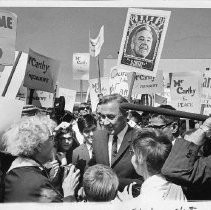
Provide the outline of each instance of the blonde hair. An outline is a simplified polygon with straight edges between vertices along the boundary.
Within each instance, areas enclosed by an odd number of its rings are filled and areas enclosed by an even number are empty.
[[[3,151],[15,156],[28,156],[26,157],[32,156],[35,154],[35,150],[39,144],[43,144],[47,139],[48,141],[49,136],[52,135],[53,131],[56,126],[56,123],[48,117],[46,116],[26,116],[28,117],[23,117],[16,123],[11,126],[4,134],[2,138],[1,140],[0,138],[0,143],[3,147]]]

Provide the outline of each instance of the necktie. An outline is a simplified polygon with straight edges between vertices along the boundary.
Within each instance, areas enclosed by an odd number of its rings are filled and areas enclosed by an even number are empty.
[[[113,137],[112,147],[111,154],[111,165],[112,165],[117,154],[117,140],[118,138],[115,134]]]

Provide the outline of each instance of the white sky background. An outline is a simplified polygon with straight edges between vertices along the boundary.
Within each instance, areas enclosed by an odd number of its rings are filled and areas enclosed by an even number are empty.
[[[49,57],[57,59],[61,61],[61,67],[58,82],[65,88],[75,89],[79,90],[79,81],[72,81],[72,54],[88,52],[88,38],[89,30],[93,39],[96,37],[102,25],[105,27],[105,41],[100,56],[101,71],[103,68],[103,59],[108,57],[117,58],[117,53],[119,50],[128,7],[137,7],[153,9],[162,9],[172,11],[161,58],[178,59],[207,59],[211,58],[211,1],[205,1],[201,0],[200,2],[188,0],[187,1],[177,0],[177,2],[172,0],[156,1],[133,1],[135,0],[127,1],[100,1],[96,2],[80,1],[48,1],[38,0],[36,1],[0,1],[1,9],[8,10],[17,14],[18,18],[16,50],[21,50],[27,53],[29,48]],[[91,57],[90,77],[94,78],[98,76],[97,67],[97,63],[95,59]],[[162,8],[158,7],[162,4]]]

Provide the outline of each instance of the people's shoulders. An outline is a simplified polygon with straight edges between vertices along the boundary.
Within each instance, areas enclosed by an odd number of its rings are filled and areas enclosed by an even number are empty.
[[[45,176],[40,168],[36,166],[26,166],[22,167],[14,168],[13,169],[9,171],[6,175],[6,177],[13,176],[15,177],[15,179],[17,182],[18,183],[18,179],[24,180],[23,181],[18,184],[20,184],[24,182],[25,183],[31,184],[35,184],[35,185],[39,183],[45,182],[49,182],[47,177]],[[28,183],[28,182],[30,179],[31,181]]]
[[[84,143],[82,144],[73,150],[73,154],[78,154],[76,153],[81,152],[85,147],[86,149],[86,144]]]

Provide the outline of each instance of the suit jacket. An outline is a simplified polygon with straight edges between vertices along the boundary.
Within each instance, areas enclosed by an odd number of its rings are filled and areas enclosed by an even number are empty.
[[[35,166],[27,166],[23,167],[15,168],[8,172],[5,177],[5,187],[4,198],[3,202],[50,202],[54,201],[57,202],[61,202],[63,197],[58,194],[58,193],[50,182],[49,180],[41,170],[39,167]]]
[[[72,163],[79,169],[80,169],[81,174],[83,174],[85,169],[87,166],[90,159],[89,153],[87,148],[86,144],[81,144],[81,145],[74,150],[73,149]]]
[[[122,142],[115,159],[111,167],[116,173],[119,179],[120,184],[119,186],[119,190],[122,191],[126,185],[127,185],[133,182],[136,182],[141,185],[143,181],[142,177],[141,177],[136,173],[134,168],[131,162],[131,156],[129,151],[131,142],[132,142],[132,137],[135,131],[133,128],[129,127],[124,137]],[[107,131],[103,130],[99,130],[94,133],[93,148],[93,157],[90,161],[90,165],[97,164],[103,164],[109,166],[110,166],[109,160],[108,145],[109,135]]]
[[[186,187],[186,192],[187,199],[192,200],[211,200],[211,155],[204,157],[199,157],[198,154],[200,147],[191,142],[185,140],[181,138],[176,140],[174,145],[164,165],[163,164],[162,172],[168,179],[177,184],[182,185]]]

